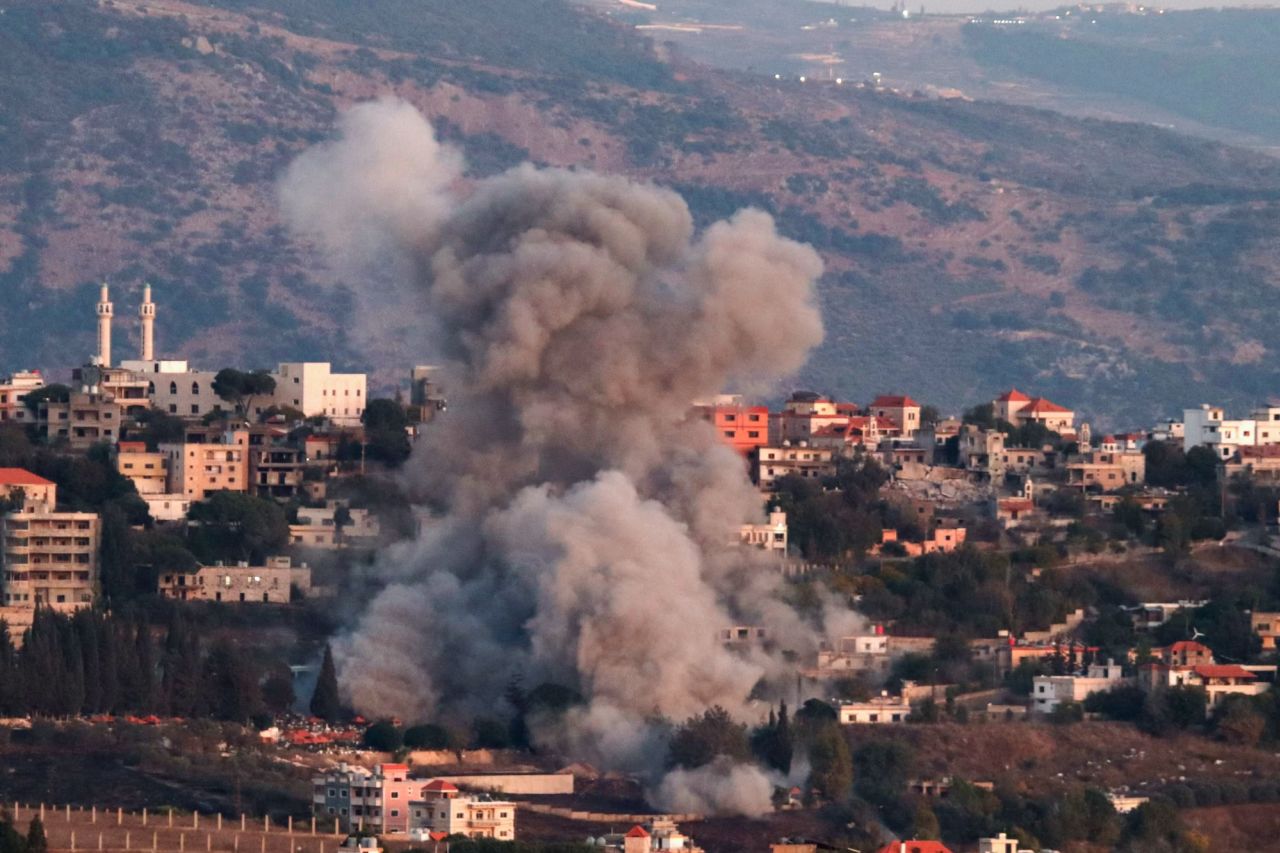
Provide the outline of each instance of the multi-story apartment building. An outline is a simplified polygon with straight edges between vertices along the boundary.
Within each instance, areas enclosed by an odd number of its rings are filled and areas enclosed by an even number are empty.
[[[221,432],[189,431],[185,443],[161,444],[159,449],[167,458],[169,477],[169,493],[179,495],[191,501],[201,501],[214,492],[223,490],[247,493],[249,482],[249,433],[245,430],[229,430]]]
[[[148,451],[144,442],[126,441],[117,445],[116,467],[118,472],[133,482],[138,493],[143,496],[167,493],[168,485],[168,467],[169,457],[164,453],[157,451]]]
[[[423,800],[425,781],[409,779],[407,764],[384,763],[372,769],[342,764],[320,776],[313,777],[313,811],[317,816],[336,818],[345,826],[354,829],[363,828],[381,834],[407,833],[411,826],[411,803]]]
[[[280,445],[264,445],[250,448],[249,459],[249,471],[250,491],[258,496],[286,500],[295,497],[300,491],[303,481],[305,465],[302,451],[296,448]]]
[[[50,441],[66,440],[72,450],[82,451],[99,442],[115,443],[119,437],[123,409],[112,394],[93,390],[82,390],[70,393],[66,401],[47,400],[40,403],[37,421],[41,432]]]
[[[24,509],[6,514],[3,521],[4,579],[3,601],[7,617],[12,608],[32,614],[36,607],[48,607],[61,612],[69,612],[92,605],[98,588],[98,559],[100,536],[100,519],[95,513],[56,512],[50,505],[29,503]]]
[[[907,395],[880,395],[874,399],[868,408],[868,416],[887,419],[896,424],[902,437],[913,438],[920,429],[922,406]]]
[[[309,592],[311,584],[311,570],[305,563],[295,566],[289,556],[268,557],[264,566],[251,566],[247,564],[202,566],[192,572],[164,572],[158,578],[158,590],[163,597],[183,601],[209,601],[229,603],[265,603],[286,604],[290,602],[295,588],[303,595]]]
[[[720,439],[740,453],[746,456],[752,449],[769,444],[769,412],[766,406],[747,406],[736,396],[725,396],[709,403],[699,404],[695,408],[704,419],[711,423]]]
[[[786,444],[775,447],[759,447],[752,451],[751,455],[756,483],[762,490],[773,490],[778,479],[791,474],[808,479],[818,479],[834,475],[836,470],[834,450],[809,446],[805,441],[795,445]]]

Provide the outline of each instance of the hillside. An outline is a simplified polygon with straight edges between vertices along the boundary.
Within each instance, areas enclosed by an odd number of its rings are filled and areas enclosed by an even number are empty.
[[[1273,357],[1280,335],[1266,314],[1280,304],[1280,161],[1140,125],[1108,123],[988,102],[931,99],[847,86],[802,84],[713,70],[675,58],[623,27],[555,0],[481,0],[463,5],[401,0],[223,0],[219,2],[19,0],[7,7],[0,42],[0,282],[11,299],[0,319],[0,368],[73,364],[91,350],[94,281],[117,281],[117,317],[133,317],[134,287],[149,278],[160,302],[159,347],[213,367],[237,361],[261,366],[286,355],[327,358],[392,379],[429,352],[395,329],[359,343],[344,329],[352,298],[309,248],[289,240],[274,209],[273,180],[295,153],[329,132],[337,107],[388,92],[413,102],[466,151],[473,175],[492,173],[523,160],[625,173],[680,188],[702,222],[749,203],[774,211],[785,233],[818,246],[828,264],[821,290],[829,337],[798,381],[860,400],[879,390],[901,389],[952,408],[1017,382],[1114,421],[1140,421],[1203,398],[1248,404],[1280,388]]]

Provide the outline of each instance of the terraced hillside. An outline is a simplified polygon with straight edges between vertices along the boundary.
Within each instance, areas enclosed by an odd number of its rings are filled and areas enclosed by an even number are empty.
[[[711,70],[676,59],[630,30],[558,0],[479,0],[465,4],[404,0],[223,0],[219,2],[18,0],[7,7],[0,34],[0,277],[9,301],[0,316],[0,367],[71,364],[90,352],[95,281],[117,281],[117,316],[132,316],[130,288],[150,279],[161,302],[160,348],[214,367],[237,361],[260,366],[285,355],[329,358],[394,379],[405,364],[428,355],[419,339],[391,326],[375,341],[354,341],[345,328],[352,296],[309,248],[290,241],[274,208],[274,180],[293,155],[328,132],[339,106],[391,93],[414,103],[466,151],[473,175],[492,173],[525,159],[623,173],[681,188],[701,222],[751,203],[775,212],[785,233],[818,246],[828,262],[822,292],[829,338],[797,381],[857,399],[892,387],[953,407],[1016,382],[1116,422],[1140,421],[1203,397],[1247,404],[1280,388],[1274,356],[1280,336],[1269,315],[1280,305],[1280,162],[1145,126],[1082,120],[1001,104],[923,98],[847,86],[802,84]]]

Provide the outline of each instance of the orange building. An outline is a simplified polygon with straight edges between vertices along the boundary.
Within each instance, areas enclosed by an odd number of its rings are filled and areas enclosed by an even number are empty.
[[[740,402],[728,403],[716,403],[697,407],[702,416],[712,424],[721,440],[745,456],[753,449],[767,445],[769,437],[768,427],[769,413],[766,406],[748,406]]]

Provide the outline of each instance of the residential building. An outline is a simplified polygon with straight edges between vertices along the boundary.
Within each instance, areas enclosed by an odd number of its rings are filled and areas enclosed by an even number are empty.
[[[1182,665],[1162,663],[1150,663],[1139,667],[1139,684],[1147,690],[1152,691],[1177,686],[1194,686],[1202,688],[1207,696],[1207,712],[1211,712],[1230,695],[1254,696],[1266,693],[1273,686],[1265,681],[1259,680],[1256,673],[1238,664],[1212,664]]]
[[[190,498],[178,494],[163,493],[159,494],[145,494],[140,496],[147,505],[149,513],[156,522],[171,522],[185,519],[193,502]]]
[[[769,551],[775,551],[784,555],[788,552],[788,533],[787,514],[779,510],[773,510],[769,512],[768,522],[760,524],[745,524],[741,526],[739,535],[741,543]]]
[[[1274,484],[1280,481],[1280,445],[1266,445],[1264,446],[1245,446],[1237,447],[1234,452],[1224,463],[1222,469],[1223,476],[1228,480],[1243,475],[1259,483]]]
[[[1280,612],[1253,611],[1251,615],[1251,625],[1253,632],[1261,639],[1261,646],[1264,651],[1274,651],[1277,647],[1277,639],[1280,635]]]
[[[127,441],[117,444],[116,468],[119,473],[133,482],[138,493],[142,496],[164,494],[168,487],[168,465],[169,457],[164,453],[157,451],[148,451],[144,442]]]
[[[914,437],[921,427],[921,405],[908,396],[902,395],[880,395],[875,398],[868,407],[867,415],[876,418],[885,418],[896,424],[902,436],[908,438]]]
[[[1178,641],[1166,647],[1153,649],[1153,654],[1162,662],[1168,665],[1182,667],[1213,664],[1215,662],[1212,650],[1199,642],[1187,640],[1188,641]]]
[[[271,397],[255,401],[254,414],[259,416],[272,406],[289,407],[302,411],[307,417],[323,416],[340,425],[359,425],[366,403],[367,376],[363,373],[341,374],[332,372],[330,363],[307,362],[303,363],[281,363],[273,375],[277,388]]]
[[[185,442],[178,444],[161,444],[159,449],[167,458],[169,481],[168,493],[181,495],[194,502],[204,500],[214,492],[222,490],[238,492],[249,492],[248,450],[249,432],[242,429],[221,431],[207,431],[189,430]]]
[[[635,825],[625,833],[609,833],[596,840],[595,846],[605,851],[613,851],[617,853],[658,853],[658,851],[683,851],[683,853],[702,853],[702,848],[698,847],[693,839],[681,832],[673,818],[665,816],[656,816],[645,825]]]
[[[28,394],[45,386],[45,382],[38,370],[16,372],[0,381],[0,423],[13,422],[21,424],[34,423],[36,419],[36,413],[25,404],[24,399]]]
[[[0,499],[12,499],[21,493],[23,506],[37,507],[42,506],[51,510],[56,507],[57,486],[54,482],[21,468],[0,468]]]
[[[993,404],[995,417],[1017,426],[1033,422],[1041,423],[1047,430],[1060,434],[1074,434],[1075,429],[1074,425],[1075,415],[1073,411],[1054,403],[1043,397],[1031,397],[1014,388],[994,400]]]
[[[778,479],[791,474],[807,479],[819,479],[835,474],[836,468],[833,450],[826,448],[811,447],[805,441],[795,445],[786,443],[777,447],[758,447],[751,452],[755,481],[762,490],[772,490]]]
[[[1149,797],[1113,792],[1109,792],[1107,796],[1117,814],[1127,814],[1135,810],[1145,803],[1149,802]]]
[[[1183,413],[1183,449],[1187,452],[1197,446],[1205,446],[1213,449],[1220,459],[1229,460],[1240,448],[1279,445],[1280,441],[1280,406],[1271,405],[1262,407],[1254,411],[1249,418],[1230,420],[1225,417],[1225,411],[1222,407],[1203,404],[1198,408],[1185,409]]]
[[[998,837],[980,838],[978,842],[978,853],[1032,853],[1034,852],[1020,846],[1018,840],[1014,838],[1010,838],[1002,831]]]
[[[959,465],[982,481],[997,482],[1002,480],[1005,472],[1004,465],[1006,436],[998,430],[988,430],[972,424],[966,424],[961,427],[959,434]]]
[[[1079,458],[1067,463],[1068,485],[1112,491],[1128,486],[1133,486],[1145,482],[1145,454],[1140,451],[1121,449],[1113,436],[1107,436],[1099,449],[1081,454]]]
[[[40,431],[51,442],[65,439],[72,450],[83,451],[100,442],[114,443],[118,440],[123,411],[112,395],[92,390],[72,391],[66,401],[45,400],[40,403],[37,420]]]
[[[883,625],[875,625],[869,633],[840,638],[833,643],[823,642],[818,649],[815,668],[805,672],[806,676],[820,679],[835,678],[862,674],[880,677],[887,677],[894,661],[908,654],[927,654],[933,649],[934,641],[933,637],[910,637],[887,634]]]
[[[839,722],[844,725],[879,724],[893,724],[906,722],[911,712],[910,703],[903,697],[884,694],[865,701],[855,702],[839,702],[837,710]]]
[[[748,406],[743,404],[741,397],[734,395],[724,395],[710,402],[696,404],[695,409],[703,419],[711,423],[721,441],[745,456],[754,448],[769,444],[769,414],[767,406]]]
[[[435,779],[422,786],[420,796],[410,803],[410,830],[426,830],[442,833],[446,836],[460,835],[472,838],[490,838],[502,841],[513,841],[516,836],[515,826],[516,804],[512,801],[495,799],[485,794],[463,794],[453,783],[440,779]]]
[[[891,842],[878,849],[875,853],[953,853],[950,849],[940,842],[925,840],[900,840]]]
[[[294,565],[290,557],[276,556],[267,558],[265,566],[250,566],[246,561],[229,567],[221,564],[202,566],[191,572],[162,572],[158,579],[158,591],[162,597],[184,601],[211,601],[229,603],[265,603],[286,604],[291,601],[294,588],[304,597],[311,589],[311,571],[307,564]]]
[[[1207,600],[1182,600],[1175,602],[1144,602],[1131,609],[1133,613],[1133,622],[1135,629],[1142,631],[1152,631],[1164,624],[1179,611],[1193,611],[1208,604]]]
[[[903,550],[906,557],[916,557],[932,553],[951,553],[965,543],[967,528],[955,526],[938,526],[933,528],[926,538],[919,542],[913,542],[899,539],[897,529],[883,528],[881,541],[872,551],[873,555],[883,553],[884,546],[890,543],[895,543]]]
[[[363,828],[379,834],[407,833],[411,826],[411,802],[422,799],[424,782],[408,778],[408,764],[379,764],[374,770],[344,764],[313,778],[312,812],[319,817],[337,818],[344,826],[354,829]]]
[[[50,504],[28,503],[23,509],[8,513],[3,520],[4,564],[3,616],[10,621],[11,631],[30,624],[36,607],[48,607],[64,613],[92,605],[98,590],[98,567],[101,519],[95,513],[57,512]]]
[[[102,394],[114,399],[126,416],[134,416],[151,408],[148,396],[148,382],[130,370],[118,367],[106,367],[99,365],[86,365],[72,370],[72,387],[77,387],[84,391]]]
[[[249,471],[250,491],[260,497],[267,497],[286,501],[298,495],[304,479],[305,463],[302,451],[290,446],[274,444],[260,447],[251,447],[249,453]]]
[[[718,638],[723,645],[730,648],[741,650],[756,647],[763,647],[768,639],[768,633],[766,627],[754,626],[735,626],[719,629]]]
[[[1125,683],[1121,666],[1113,661],[1107,663],[1090,665],[1085,675],[1037,676],[1033,678],[1032,697],[1035,711],[1042,713],[1050,713],[1062,703],[1081,703],[1091,694],[1112,689]]]
[[[769,415],[769,444],[779,445],[785,442],[809,442],[816,433],[834,428],[844,428],[851,418],[859,414],[855,404],[837,402],[810,391],[797,391],[785,402],[782,410]]]
[[[349,507],[343,502],[331,500],[322,507],[300,507],[297,511],[297,522],[289,526],[291,544],[323,549],[334,549],[351,546],[367,546],[375,543],[381,532],[380,524],[376,516],[366,509]],[[347,520],[339,526],[338,519],[340,509],[346,509]]]

